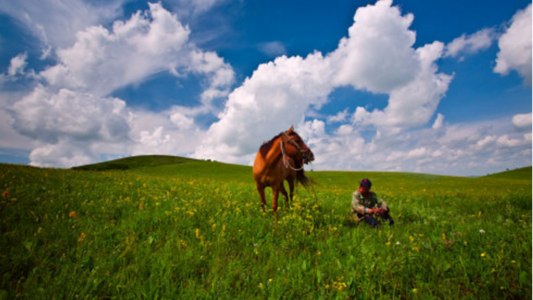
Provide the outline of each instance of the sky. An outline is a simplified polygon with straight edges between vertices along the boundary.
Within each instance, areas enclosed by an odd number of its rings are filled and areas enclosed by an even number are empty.
[[[530,1],[455,1],[380,0],[376,1],[331,1],[171,0],[156,2],[128,0],[30,0],[0,2],[0,162],[46,167],[65,168],[135,155],[156,154],[175,155],[251,166],[261,144],[293,125],[316,156],[307,170],[384,171],[413,172],[460,176],[477,176],[532,165],[532,14]]]

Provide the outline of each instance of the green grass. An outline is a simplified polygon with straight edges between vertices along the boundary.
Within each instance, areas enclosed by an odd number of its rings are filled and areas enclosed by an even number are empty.
[[[273,218],[272,211],[262,214],[250,167],[168,157],[136,157],[119,161],[126,167],[104,165],[91,171],[46,169],[0,164],[0,263],[1,271],[0,298],[61,299],[87,298],[92,299],[264,299],[518,299],[531,299],[532,215],[531,172],[504,178],[496,176],[473,178],[404,173],[368,172],[307,172],[316,182],[317,203],[313,191],[298,187],[295,200],[289,208],[281,201],[278,221]],[[396,225],[375,230],[364,224],[354,225],[348,219],[352,193],[362,177],[371,178],[375,192],[389,203]],[[267,189],[267,203],[271,205],[271,192]]]

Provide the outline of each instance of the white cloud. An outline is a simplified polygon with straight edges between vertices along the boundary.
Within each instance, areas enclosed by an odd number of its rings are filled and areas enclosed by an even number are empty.
[[[525,142],[528,142],[523,140],[518,139],[514,139],[510,138],[508,134],[505,134],[497,139],[497,141],[498,145],[506,147],[514,147],[519,146]]]
[[[437,130],[443,127],[444,116],[442,114],[438,113],[437,116],[436,120],[435,120],[433,125],[432,128]]]
[[[180,16],[196,15],[204,13],[217,6],[230,1],[231,0],[169,0],[165,2],[167,2],[174,10],[178,12]]]
[[[396,171],[419,172],[437,174],[472,175],[483,175],[489,170],[497,171],[524,166],[531,163],[531,133],[512,132],[513,123],[508,119],[473,123],[461,123],[452,125],[444,123],[438,131],[431,128],[417,128],[408,130],[395,134],[388,132],[376,134],[371,141],[366,141],[362,138],[361,129],[355,126],[343,125],[335,132],[329,135],[324,129],[325,125],[323,121],[314,120],[306,122],[297,129],[315,154],[316,159],[313,169],[318,170],[335,170]]]
[[[229,86],[233,83],[234,75],[232,68],[214,53],[201,51],[194,45],[188,42],[190,30],[181,24],[175,15],[166,10],[159,4],[149,4],[149,10],[144,13],[139,11],[126,21],[116,21],[110,31],[101,26],[93,26],[77,33],[77,40],[72,47],[61,49],[57,51],[60,63],[40,73],[52,86],[81,90],[103,96],[119,88],[140,82],[151,75],[165,71],[169,71],[174,74],[183,75],[193,72],[207,76],[208,80],[207,92],[204,97],[208,101],[227,94]]]
[[[443,44],[438,42],[416,49],[412,47],[415,41],[415,33],[408,29],[414,17],[410,14],[403,16],[398,7],[393,7],[391,0],[383,0],[357,10],[354,17],[354,23],[349,30],[349,36],[341,40],[337,49],[326,56],[316,52],[304,58],[282,56],[269,63],[260,65],[250,78],[230,94],[224,112],[219,115],[220,120],[212,125],[208,131],[206,139],[196,151],[195,156],[239,163],[249,163],[261,142],[288,128],[293,124],[300,124],[311,106],[320,107],[334,88],[350,84],[357,89],[390,94],[389,105],[382,111],[367,112],[364,108],[358,107],[353,117],[358,125],[373,125],[398,130],[423,125],[431,119],[440,100],[444,96],[452,76],[437,73],[435,61],[442,56]],[[342,113],[329,121],[342,118]]]
[[[355,88],[378,93],[388,93],[407,84],[414,79],[420,68],[420,63],[416,51],[412,47],[415,42],[415,32],[408,29],[413,20],[413,15],[409,14],[402,16],[398,7],[391,7],[393,0],[381,0],[375,4],[360,8],[355,12],[354,23],[349,29],[349,36],[341,40],[338,47],[331,55],[332,64],[336,71],[333,81],[335,86],[351,85]]]
[[[12,105],[13,99],[19,99],[25,95],[18,92],[12,92],[2,91],[0,94],[0,148],[21,149],[26,150],[30,150],[32,147],[32,139],[18,133],[13,127],[14,120],[10,113],[6,109]]]
[[[8,110],[12,119],[12,127],[16,132],[32,139],[34,146],[30,155],[31,164],[41,166],[64,167],[98,161],[100,153],[111,153],[113,148],[120,148],[123,152],[124,146],[129,143],[129,131],[128,116],[125,104],[122,100],[114,98],[102,98],[86,93],[62,89],[55,93],[40,84],[32,92],[13,104]]]
[[[449,56],[456,57],[462,54],[473,54],[490,47],[495,37],[494,29],[483,29],[473,34],[468,36],[464,34],[454,40],[446,45],[444,56]]]
[[[437,61],[445,55],[469,53],[484,48],[482,31],[445,46],[439,41],[414,49],[415,32],[409,29],[413,20],[413,15],[404,14],[389,0],[384,0],[357,10],[347,36],[340,41],[336,50],[327,54],[316,52],[304,57],[279,57],[271,62],[260,65],[251,76],[230,93],[230,88],[234,81],[233,69],[217,53],[201,50],[189,40],[190,31],[177,17],[158,4],[151,4],[149,11],[135,13],[130,19],[114,23],[112,27],[88,26],[100,23],[90,21],[71,38],[71,43],[62,44],[57,52],[58,64],[39,74],[45,81],[15,103],[9,103],[10,111],[6,123],[35,142],[30,158],[34,165],[67,167],[99,161],[102,155],[147,154],[167,154],[210,158],[233,163],[251,163],[261,143],[293,125],[315,153],[314,170],[369,170],[412,171],[439,174],[481,175],[489,164],[495,170],[531,164],[531,114],[517,115],[512,119],[450,125],[440,113],[434,117],[437,107],[447,91],[453,77],[438,72]],[[108,95],[116,89],[140,82],[159,72],[171,72],[179,79],[192,73],[203,78],[201,103],[193,108],[175,106],[161,112],[151,112],[127,107],[124,101]],[[323,119],[340,125],[334,132],[327,132],[325,121],[304,119],[327,102],[328,97],[335,88],[349,85],[359,90],[388,95],[388,105],[382,110],[367,111],[364,107],[357,107],[351,118],[348,109]],[[211,105],[213,99],[228,97],[223,111],[207,131],[199,126],[196,118],[202,114],[217,112]],[[193,2],[192,10],[200,12],[219,3],[213,0]],[[13,73],[24,71],[25,58],[13,64]],[[48,25],[42,32],[51,32]],[[425,126],[434,118],[434,125]]]
[[[99,158],[91,148],[87,148],[87,144],[81,144],[68,139],[60,139],[56,144],[43,144],[33,149],[30,155],[30,165],[44,167],[68,167],[89,164],[99,160]]]
[[[13,128],[19,133],[31,138],[36,144],[30,155],[31,164],[38,166],[68,167],[100,161],[101,155],[115,155],[166,154],[186,156],[193,152],[195,145],[199,144],[205,133],[195,123],[193,116],[197,114],[196,110],[176,106],[158,113],[129,109],[121,99],[97,96],[87,93],[62,89],[55,93],[40,85],[30,94],[13,104],[10,110]]]
[[[214,52],[206,52],[195,50],[190,53],[189,67],[189,71],[203,75],[206,75],[208,84],[201,96],[203,104],[208,107],[213,99],[225,97],[229,94],[229,88],[233,83],[235,78],[233,68],[228,64]]]
[[[35,140],[45,143],[56,143],[62,137],[67,137],[78,142],[104,140],[118,142],[127,141],[128,124],[125,112],[125,103],[121,100],[114,98],[100,98],[91,94],[62,89],[57,94],[50,91],[40,84],[33,92],[14,104],[11,109],[14,120],[14,128],[19,132]]]
[[[531,128],[532,126],[532,113],[528,113],[530,114],[518,114],[514,116],[513,115],[512,121],[514,126],[521,129],[526,128]]]
[[[302,121],[306,111],[310,105],[319,105],[325,102],[327,95],[331,92],[331,87],[328,81],[330,69],[327,60],[318,52],[305,57],[279,57],[273,62],[260,65],[250,78],[246,79],[242,85],[234,90],[229,96],[225,109],[219,116],[220,120],[209,128],[205,142],[197,150],[195,157],[210,158],[232,162],[248,163],[250,159],[261,143],[283,130],[287,130],[293,124],[297,124]]]
[[[205,132],[200,129],[194,121],[193,116],[195,112],[185,108],[177,107],[173,107],[168,110],[158,113],[143,111],[137,111],[132,113],[129,121],[131,128],[130,136],[132,140],[130,153],[133,155],[148,154],[162,154],[187,156],[191,154],[199,143],[204,138]]]
[[[14,57],[10,60],[10,64],[8,68],[8,71],[7,75],[12,77],[18,75],[23,75],[24,73],[24,68],[26,67],[27,63],[26,61],[27,57],[27,53],[23,53]]]
[[[348,108],[346,108],[346,109],[340,112],[333,116],[329,116],[327,119],[328,124],[333,123],[341,122],[345,122],[347,118],[348,114]]]
[[[513,17],[511,21],[511,24],[504,34],[500,38],[498,43],[500,50],[497,56],[494,72],[506,75],[513,70],[517,71],[524,79],[524,84],[531,86],[532,82],[532,6],[530,3],[525,9],[517,12]]]
[[[394,89],[390,92],[389,104],[383,111],[377,110],[368,113],[363,107],[358,107],[355,114],[354,119],[357,124],[364,125],[375,125],[379,127],[390,127],[392,130],[400,128],[406,128],[420,126],[426,124],[432,117],[440,101],[444,96],[453,77],[451,76],[437,72],[437,68],[435,61],[441,57],[443,48],[443,44],[439,42],[436,42],[417,49],[416,53],[418,57],[419,71],[414,79],[401,86]]]
[[[181,24],[176,16],[163,8],[160,4],[149,4],[149,10],[132,15],[128,20],[115,22],[110,30],[100,26],[91,26],[77,33],[75,43],[70,47],[57,50],[59,63],[39,73],[44,82],[23,98],[10,104],[10,125],[16,132],[32,139],[37,143],[30,156],[32,165],[69,167],[77,164],[98,161],[101,155],[115,155],[152,153],[182,155],[190,154],[205,133],[196,126],[194,117],[218,111],[212,105],[213,100],[227,95],[234,80],[234,70],[215,53],[203,51],[189,41],[189,29]],[[112,91],[144,80],[154,74],[167,71],[179,77],[195,74],[203,77],[201,103],[193,108],[175,107],[156,113],[135,110],[127,107],[123,100],[108,96]],[[13,63],[12,73],[20,73],[27,57],[19,56]]]
[[[43,0],[39,1],[0,1],[0,11],[14,18],[22,24],[36,37],[42,41],[46,50],[48,46],[57,47],[65,47],[71,44],[75,39],[75,33],[93,25],[105,23],[119,15],[121,11],[120,7],[124,1],[120,0],[112,1],[99,1],[97,5],[93,5],[80,0]]]
[[[258,47],[261,52],[268,56],[274,56],[272,57],[280,56],[286,54],[286,49],[282,42],[276,41],[271,41],[273,42],[260,43]]]

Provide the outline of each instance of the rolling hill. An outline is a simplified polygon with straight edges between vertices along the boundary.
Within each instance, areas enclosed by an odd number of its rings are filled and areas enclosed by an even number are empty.
[[[289,206],[281,199],[277,218],[268,207],[272,202],[272,192],[267,188],[267,212],[262,211],[252,175],[252,167],[166,156],[139,156],[75,168],[70,170],[0,164],[0,270],[3,274],[0,283],[0,299],[28,298],[151,299],[360,299],[435,299],[475,298],[480,299],[526,299],[531,297],[531,169],[477,178],[410,173],[313,171],[307,173],[317,183],[313,191],[297,187],[294,201]],[[395,222],[394,228],[383,223],[378,231],[363,223],[358,225],[349,219],[352,193],[361,179],[367,177],[373,181],[373,190],[388,203]]]

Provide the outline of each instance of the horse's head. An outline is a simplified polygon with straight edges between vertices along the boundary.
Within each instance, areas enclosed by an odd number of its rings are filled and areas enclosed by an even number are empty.
[[[291,125],[291,128],[283,134],[286,141],[286,151],[288,155],[292,157],[299,156],[302,158],[304,164],[314,161],[314,155],[310,148],[304,143],[302,139],[294,130]]]

